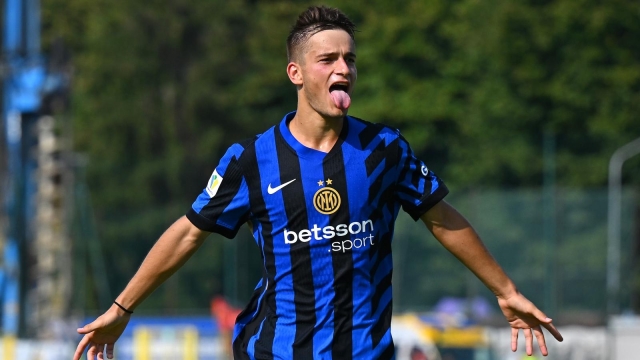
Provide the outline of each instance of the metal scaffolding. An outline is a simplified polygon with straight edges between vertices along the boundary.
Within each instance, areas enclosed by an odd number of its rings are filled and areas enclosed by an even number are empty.
[[[3,104],[1,123],[2,168],[0,172],[2,207],[0,226],[0,311],[2,336],[12,338],[26,335],[47,338],[55,336],[56,322],[67,316],[71,287],[71,250],[68,227],[67,207],[71,202],[73,192],[68,189],[70,178],[62,153],[67,143],[64,139],[66,132],[60,131],[62,114],[65,110],[68,75],[59,71],[63,62],[44,59],[40,49],[40,9],[38,0],[5,0],[4,8],[2,56]]]
[[[34,228],[35,232],[30,254],[35,260],[31,265],[29,273],[32,274],[34,287],[30,294],[33,310],[28,321],[34,328],[38,337],[44,339],[56,338],[56,323],[63,323],[69,313],[72,293],[72,248],[69,233],[69,227],[70,185],[72,177],[62,155],[65,151],[64,146],[65,142],[56,126],[56,118],[52,116],[43,116],[38,119],[37,128],[38,145],[37,150],[37,179],[36,212]]]

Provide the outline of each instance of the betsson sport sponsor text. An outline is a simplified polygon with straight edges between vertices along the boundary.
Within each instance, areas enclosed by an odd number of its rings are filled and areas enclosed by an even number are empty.
[[[368,236],[353,238],[332,242],[330,251],[342,251],[343,253],[349,250],[361,248],[374,245],[373,241],[374,237],[371,233],[373,230],[373,224],[372,219],[360,222],[353,222],[349,224],[340,224],[336,226],[326,226],[321,228],[316,224],[310,229],[303,229],[297,232],[285,229],[284,234],[284,238],[285,244],[293,244],[299,241],[304,242],[308,242],[312,240],[318,241],[331,239],[337,236],[342,237],[349,234],[356,235],[368,232]]]

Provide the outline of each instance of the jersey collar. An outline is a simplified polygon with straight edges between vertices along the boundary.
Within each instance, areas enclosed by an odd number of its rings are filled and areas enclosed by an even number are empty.
[[[321,161],[335,153],[343,144],[349,133],[349,123],[352,121],[349,116],[345,116],[345,120],[337,141],[329,152],[327,153],[307,147],[299,142],[291,133],[288,127],[289,122],[295,117],[296,112],[294,111],[285,115],[278,127],[280,133],[286,142],[296,153],[300,157],[310,160],[314,160]]]

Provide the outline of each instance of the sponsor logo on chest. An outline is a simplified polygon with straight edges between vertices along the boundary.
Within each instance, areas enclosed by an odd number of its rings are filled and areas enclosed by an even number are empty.
[[[342,239],[330,243],[329,252],[344,252],[374,245],[374,237],[372,234],[374,229],[372,220],[352,222],[348,224],[329,225],[322,227],[315,223],[310,229],[304,229],[297,231],[291,231],[285,228],[284,233],[284,243],[290,245],[299,242],[305,243],[315,241],[329,240],[337,237]],[[342,204],[342,200],[339,192],[328,185],[333,185],[333,179],[327,179],[326,181],[320,180],[317,183],[320,188],[315,193],[312,200],[315,210],[324,215],[331,215],[338,211]]]

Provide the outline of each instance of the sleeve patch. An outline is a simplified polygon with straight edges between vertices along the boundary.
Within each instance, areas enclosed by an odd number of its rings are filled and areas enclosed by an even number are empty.
[[[223,176],[222,178],[218,173],[215,169],[209,180],[207,185],[206,190],[210,197],[213,198],[216,194],[223,180]]]

